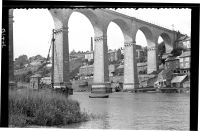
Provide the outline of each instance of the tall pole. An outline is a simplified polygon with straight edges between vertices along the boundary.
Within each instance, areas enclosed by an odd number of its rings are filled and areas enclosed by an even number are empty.
[[[54,35],[55,31],[53,28],[52,39],[52,69],[51,78],[52,88],[54,88],[54,45],[55,39]]]
[[[93,37],[91,37],[91,50],[89,51],[93,51]]]

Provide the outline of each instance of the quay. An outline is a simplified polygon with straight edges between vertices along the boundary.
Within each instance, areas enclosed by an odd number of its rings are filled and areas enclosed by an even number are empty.
[[[190,92],[190,88],[189,87],[185,88],[181,88],[169,87],[161,88],[149,87],[145,87],[143,88],[138,88],[133,90],[132,92],[136,92],[134,93],[141,92],[154,92],[169,93],[179,93],[186,92]]]

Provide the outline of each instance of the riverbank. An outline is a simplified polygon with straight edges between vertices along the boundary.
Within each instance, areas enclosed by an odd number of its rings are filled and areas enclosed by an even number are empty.
[[[90,118],[88,114],[80,111],[80,106],[78,102],[76,101],[67,99],[63,94],[53,92],[49,90],[39,90],[41,91],[35,90],[21,89],[19,90],[10,90],[9,93],[9,126],[14,127],[19,127],[40,126],[66,126],[72,123],[76,123],[86,121],[88,121]]]

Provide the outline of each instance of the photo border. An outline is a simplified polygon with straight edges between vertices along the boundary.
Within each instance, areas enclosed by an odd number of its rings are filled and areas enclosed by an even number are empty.
[[[199,31],[200,8],[199,4],[177,3],[149,3],[127,2],[86,2],[80,1],[82,2],[72,1],[26,1],[4,0],[3,2],[2,9],[3,7],[2,14],[2,29],[4,28],[6,30],[5,35],[5,45],[7,45],[2,47],[1,66],[1,107],[0,126],[3,127],[8,127],[8,70],[9,65],[8,58],[9,45],[8,42],[9,41],[8,34],[8,10],[11,9],[19,9],[21,8],[26,9],[33,8],[37,9],[41,8],[45,8],[49,9],[54,8],[91,8],[95,9],[100,8],[137,8],[135,9],[144,8],[188,8],[192,9],[191,20],[191,76],[191,83],[192,88],[190,88],[190,130],[197,130],[198,118],[198,91],[199,84],[198,86],[199,76],[198,77],[199,69],[199,62],[196,61],[199,57]]]

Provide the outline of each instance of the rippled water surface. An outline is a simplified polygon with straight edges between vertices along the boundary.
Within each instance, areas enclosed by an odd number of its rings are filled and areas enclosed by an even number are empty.
[[[168,93],[170,94],[160,93],[138,93],[134,94],[134,93],[121,92],[111,93],[108,98],[89,98],[90,93],[82,92],[75,92],[74,95],[70,96],[70,99],[73,99],[79,101],[82,112],[83,111],[97,115],[100,118],[93,120],[76,124],[72,124],[69,128],[76,128],[99,129],[132,129],[136,130],[138,129],[143,130],[148,129],[155,130],[153,129],[162,130],[189,130],[189,123],[190,101],[190,95],[188,94]]]

